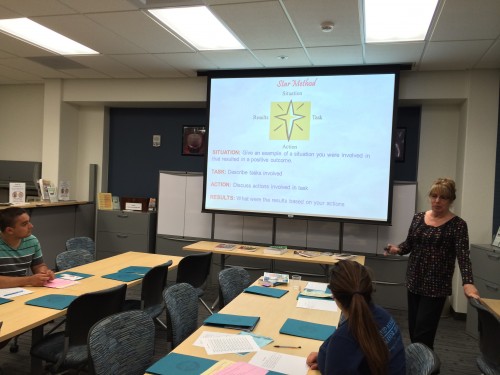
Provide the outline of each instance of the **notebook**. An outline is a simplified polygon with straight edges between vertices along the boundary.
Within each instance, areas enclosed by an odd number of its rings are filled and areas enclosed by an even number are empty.
[[[283,334],[307,338],[324,341],[335,331],[336,327],[334,326],[326,325],[288,318],[285,322],[281,328],[279,332]]]
[[[250,286],[244,290],[244,292],[249,293],[261,295],[270,297],[279,298],[283,296],[284,294],[288,293],[288,290],[277,289],[265,287],[257,286]]]
[[[143,274],[134,273],[122,272],[119,272],[110,274],[104,275],[102,275],[102,277],[119,281],[128,282],[139,279],[143,278]]]
[[[209,359],[175,353],[171,353],[156,362],[145,371],[148,373],[159,375],[198,375],[212,367],[217,361]]]
[[[0,305],[3,304],[10,302],[12,302],[12,300],[4,298],[0,298]]]
[[[140,266],[130,266],[119,270],[118,272],[121,273],[134,273],[144,275],[150,270],[152,269],[152,267]]]
[[[42,307],[54,309],[58,310],[62,310],[68,307],[71,303],[71,302],[77,298],[77,296],[67,295],[53,294],[40,297],[30,300],[26,301],[25,304],[29,305]]]
[[[239,315],[227,314],[216,313],[206,318],[203,325],[215,326],[223,328],[226,328],[242,330],[252,331],[255,327],[260,319],[260,317],[250,316],[243,316]]]

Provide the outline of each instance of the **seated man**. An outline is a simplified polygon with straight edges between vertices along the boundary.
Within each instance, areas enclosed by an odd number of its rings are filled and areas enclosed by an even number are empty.
[[[55,279],[53,271],[49,269],[43,260],[41,248],[38,239],[31,234],[33,226],[30,222],[30,217],[24,209],[17,207],[10,207],[0,211],[0,288],[4,288],[30,286],[43,286],[47,281]],[[31,268],[32,276],[27,272]]]

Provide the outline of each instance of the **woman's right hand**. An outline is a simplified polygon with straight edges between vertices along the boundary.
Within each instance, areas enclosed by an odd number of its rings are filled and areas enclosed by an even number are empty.
[[[384,249],[384,256],[391,255],[399,254],[400,252],[399,246],[398,248],[397,246],[390,244],[388,244]]]
[[[312,370],[317,370],[318,368],[317,360],[318,354],[318,352],[311,352],[306,359],[306,363],[310,368]]]

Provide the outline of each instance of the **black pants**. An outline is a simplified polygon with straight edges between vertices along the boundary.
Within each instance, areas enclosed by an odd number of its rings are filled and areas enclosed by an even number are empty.
[[[446,297],[427,297],[415,294],[408,291],[408,309],[409,331],[411,342],[419,342],[424,344],[433,350],[434,341],[437,329],[442,312],[445,303]]]

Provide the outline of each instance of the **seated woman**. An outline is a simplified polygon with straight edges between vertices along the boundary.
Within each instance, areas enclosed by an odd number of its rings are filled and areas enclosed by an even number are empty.
[[[373,290],[371,278],[366,268],[357,262],[346,260],[341,260],[331,268],[329,285],[338,306],[346,320],[340,322],[336,330],[321,346],[318,352],[311,353],[307,358],[307,364],[312,369],[317,369],[324,375],[342,374],[405,375],[406,371],[405,352],[399,328],[391,315],[379,306],[372,302],[371,295]]]

